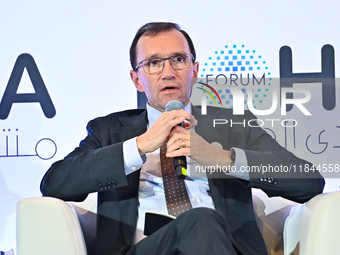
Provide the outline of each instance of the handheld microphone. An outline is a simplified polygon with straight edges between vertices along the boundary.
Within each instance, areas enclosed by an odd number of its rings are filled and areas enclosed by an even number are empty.
[[[184,179],[187,175],[187,171],[186,173],[187,167],[186,156],[179,156],[173,158],[176,175],[178,179]],[[176,110],[184,109],[184,107],[181,102],[180,102],[177,100],[170,100],[165,107],[164,111],[167,112],[171,111]],[[178,124],[178,125],[183,127],[183,123]]]

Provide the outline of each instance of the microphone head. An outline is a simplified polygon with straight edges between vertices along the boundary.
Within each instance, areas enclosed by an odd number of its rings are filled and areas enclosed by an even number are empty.
[[[176,100],[173,100],[169,101],[165,107],[164,111],[166,112],[171,111],[185,109],[183,105],[180,101]]]

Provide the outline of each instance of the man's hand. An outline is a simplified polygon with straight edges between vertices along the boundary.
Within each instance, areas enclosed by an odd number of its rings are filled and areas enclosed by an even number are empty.
[[[184,128],[178,126],[172,129],[169,136],[169,140],[167,144],[167,157],[188,156],[196,161],[203,166],[216,166],[217,164],[221,166],[233,166],[233,162],[231,158],[231,151],[227,150],[220,149],[213,146],[196,133],[192,131],[189,131],[191,125],[186,125],[186,127]]]
[[[198,121],[190,114],[183,110],[177,110],[175,111],[167,112],[163,112],[159,119],[143,134],[137,137],[137,146],[139,150],[140,155],[144,155],[148,153],[152,152],[159,148],[165,142],[169,136],[173,128],[176,129],[177,125],[181,123],[185,120],[190,121],[190,123],[185,123],[185,127],[196,126]],[[179,128],[186,129],[181,127],[177,127]]]

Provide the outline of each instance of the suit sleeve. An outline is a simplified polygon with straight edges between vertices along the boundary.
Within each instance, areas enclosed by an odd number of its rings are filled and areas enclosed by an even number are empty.
[[[41,186],[41,191],[44,196],[50,196],[62,199],[68,201],[83,201],[89,193],[103,191],[128,185],[128,177],[126,177],[124,169],[123,150],[123,140],[109,145],[103,142],[110,139],[107,137],[109,131],[99,130],[96,120],[92,120],[87,126],[88,135],[80,144],[77,148],[63,159],[53,164],[42,179]]]
[[[269,134],[259,127],[253,127],[251,128],[247,128],[246,136],[246,148],[244,148],[247,157],[249,174],[250,180],[248,184],[255,188],[259,188],[266,192],[268,196],[280,196],[298,202],[305,202],[307,201],[316,195],[322,193],[325,183],[323,178],[318,171],[311,171],[312,167],[311,163],[297,157],[292,153],[288,151],[278,144]],[[249,111],[247,120],[255,118]]]

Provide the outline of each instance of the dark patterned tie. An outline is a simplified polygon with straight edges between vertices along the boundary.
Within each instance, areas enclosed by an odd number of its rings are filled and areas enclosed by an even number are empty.
[[[174,169],[173,158],[168,158],[165,156],[166,152],[166,143],[160,147],[160,157],[162,173],[164,189],[167,207],[169,214],[178,217],[182,213],[192,208],[188,195],[185,184],[184,180],[181,180],[176,177],[176,174]]]

